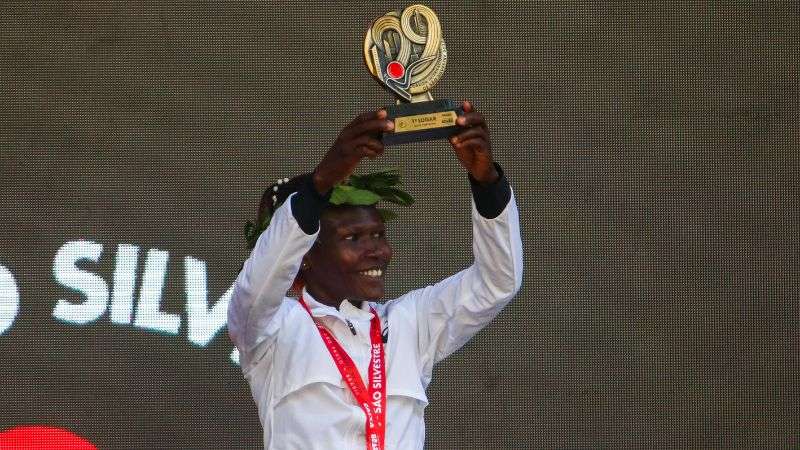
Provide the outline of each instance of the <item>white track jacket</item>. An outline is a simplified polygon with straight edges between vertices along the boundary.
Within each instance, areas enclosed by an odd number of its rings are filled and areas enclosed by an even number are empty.
[[[240,353],[241,368],[257,405],[263,430],[264,448],[270,450],[365,450],[365,415],[346,386],[314,323],[297,300],[286,296],[306,252],[311,248],[318,234],[308,235],[300,228],[291,212],[291,197],[276,212],[238,276],[228,311],[228,331]],[[423,450],[425,436],[424,409],[428,402],[425,390],[431,381],[433,365],[458,349],[493,319],[518,291],[521,285],[523,260],[517,206],[512,192],[511,199],[497,218],[487,219],[480,215],[472,202],[474,264],[435,285],[415,290],[385,303],[370,303],[378,313],[388,338],[385,345],[387,385],[386,450]],[[305,291],[304,296],[312,312],[334,335],[359,369],[362,379],[366,381],[370,354],[370,315],[366,301],[362,311],[345,301],[338,309],[321,304]],[[345,320],[349,320],[358,332],[354,336]]]

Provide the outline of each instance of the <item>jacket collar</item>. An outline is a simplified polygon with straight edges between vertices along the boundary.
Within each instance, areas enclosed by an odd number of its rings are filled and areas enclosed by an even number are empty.
[[[304,287],[302,293],[304,299],[314,317],[333,316],[340,318],[340,319],[371,320],[372,314],[369,309],[369,302],[362,302],[361,309],[355,307],[353,304],[346,300],[341,303],[338,309],[318,302]]]

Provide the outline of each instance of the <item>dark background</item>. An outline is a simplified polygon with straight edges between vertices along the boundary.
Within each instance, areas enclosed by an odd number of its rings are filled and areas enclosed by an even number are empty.
[[[797,448],[800,444],[798,230],[798,2],[792,1],[726,2],[434,2],[449,50],[448,71],[433,92],[436,98],[472,99],[489,118],[495,154],[514,186],[524,231],[525,277],[521,293],[490,327],[437,368],[429,393],[427,447],[432,449],[615,448]],[[260,448],[261,430],[248,386],[228,355],[232,347],[223,329],[204,349],[186,338],[182,262],[187,255],[207,262],[209,302],[215,302],[230,286],[245,256],[242,223],[253,216],[261,190],[276,179],[311,170],[349,118],[391,100],[369,76],[361,60],[364,31],[371,20],[403,3],[290,1],[181,3],[1,2],[0,16],[0,264],[14,275],[22,298],[17,320],[0,337],[0,428],[37,423],[66,427],[106,448]],[[419,201],[388,227],[396,256],[390,268],[390,297],[445,277],[470,263],[469,193],[464,173],[445,141],[391,148],[382,159],[364,165],[363,171],[392,166],[403,168],[407,188]],[[81,302],[82,298],[54,281],[53,256],[66,241],[92,240],[105,246],[99,263],[82,265],[110,283],[117,244],[140,245],[140,266],[148,248],[170,252],[163,309],[183,315],[179,336],[168,336],[111,323],[107,315],[80,327],[55,320],[51,314],[58,298]]]

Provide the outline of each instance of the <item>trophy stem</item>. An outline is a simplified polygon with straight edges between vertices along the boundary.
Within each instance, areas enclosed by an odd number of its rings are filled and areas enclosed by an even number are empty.
[[[427,92],[419,93],[421,94],[412,95],[410,103],[415,103],[428,101],[432,101],[433,99],[432,95],[431,95],[430,91],[425,91]],[[398,104],[399,104],[403,101],[399,100],[398,100]]]

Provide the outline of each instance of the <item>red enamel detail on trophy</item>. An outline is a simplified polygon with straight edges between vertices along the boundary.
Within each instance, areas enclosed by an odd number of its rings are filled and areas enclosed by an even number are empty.
[[[405,73],[405,67],[400,62],[396,61],[391,61],[387,66],[387,75],[391,78],[396,80],[402,78]]]

